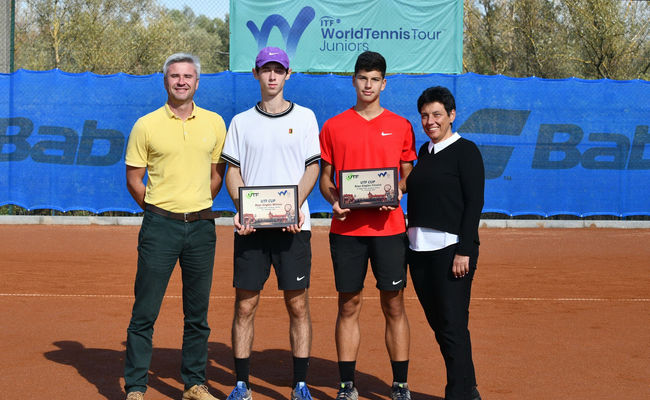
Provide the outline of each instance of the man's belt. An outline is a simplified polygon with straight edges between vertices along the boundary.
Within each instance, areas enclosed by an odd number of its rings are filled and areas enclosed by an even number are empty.
[[[177,213],[171,212],[150,204],[145,204],[145,210],[161,215],[168,218],[185,222],[192,222],[200,220],[205,220],[214,219],[218,217],[219,213],[213,211],[209,208],[202,210],[194,212],[181,213]]]

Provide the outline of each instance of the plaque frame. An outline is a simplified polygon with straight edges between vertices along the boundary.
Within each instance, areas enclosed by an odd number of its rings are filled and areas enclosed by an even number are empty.
[[[396,167],[391,167],[387,168],[376,168],[345,170],[340,170],[338,175],[339,191],[339,206],[343,209],[370,208],[378,208],[384,206],[396,207],[399,206],[398,193],[398,172]],[[352,182],[346,178],[352,175],[359,175],[356,177],[350,178],[359,182],[372,179],[382,181],[381,186],[385,193],[373,192],[371,189],[367,194],[372,197],[355,196],[355,191],[359,192],[358,188],[353,189],[349,188]],[[378,175],[384,172],[388,173],[386,178]],[[391,188],[386,189],[386,186],[392,183]],[[392,193],[388,192],[392,189]]]
[[[267,228],[283,228],[292,225],[297,225],[299,221],[299,217],[300,207],[298,207],[298,185],[274,185],[272,186],[247,186],[239,187],[239,216],[240,224],[245,225],[244,222],[256,229]],[[275,200],[280,199],[284,200],[276,203]],[[285,211],[285,215],[280,213]]]

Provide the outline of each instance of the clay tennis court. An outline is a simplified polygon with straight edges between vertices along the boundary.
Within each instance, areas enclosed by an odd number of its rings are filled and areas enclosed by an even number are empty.
[[[490,229],[481,229],[481,254],[473,291],[470,320],[477,377],[483,399],[650,399],[650,229]],[[136,262],[137,226],[0,225],[0,311],[1,397],[9,399],[122,399],[124,346],[129,319]],[[291,356],[288,344],[288,319],[274,277],[267,284],[256,320],[256,334],[251,370],[251,381],[255,400],[288,399],[291,374]],[[338,376],[333,334],[336,304],[327,238],[328,227],[314,227],[311,299],[314,336],[309,382],[314,399],[333,399]],[[213,394],[224,400],[234,383],[230,336],[234,291],[231,286],[232,228],[219,226],[210,315],[211,332],[207,382]],[[179,374],[182,321],[180,274],[176,268],[156,328],[147,399],[180,399],[183,385]],[[362,315],[362,342],[358,363],[357,382],[362,399],[388,399],[391,374],[383,339],[383,322],[373,279],[369,274]],[[441,399],[444,393],[444,365],[411,286],[405,292],[412,337],[409,382],[414,400]]]

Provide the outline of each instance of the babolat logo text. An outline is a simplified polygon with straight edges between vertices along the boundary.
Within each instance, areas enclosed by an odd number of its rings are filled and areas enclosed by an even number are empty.
[[[650,159],[644,157],[645,148],[650,144],[650,136],[647,125],[637,125],[632,139],[621,133],[607,133],[599,132],[589,133],[585,142],[585,133],[580,126],[573,124],[549,124],[543,123],[539,125],[531,165],[531,169],[554,170],[571,169],[580,165],[583,169],[600,170],[650,170]],[[500,144],[486,144],[485,140],[476,140],[484,161],[486,179],[494,179],[502,176],[516,147],[521,149],[520,140],[512,141],[509,146],[507,137],[521,136],[531,111],[527,110],[481,109],[474,112],[458,129],[459,134],[477,134],[501,137],[498,141],[492,139],[491,142]],[[503,179],[510,179],[507,175]]]
[[[284,191],[280,191],[279,190],[278,195],[287,195],[288,191],[289,190],[282,190]]]
[[[534,170],[567,170],[579,167],[590,170],[650,170],[650,136],[648,124],[637,124],[631,132],[591,132],[574,122],[556,123],[531,122],[531,110],[516,110],[485,108],[474,111],[460,126],[457,131],[476,143],[480,150],[484,161],[486,179],[511,179],[510,175],[504,174],[511,159],[516,158],[517,168],[530,168]],[[85,120],[78,132],[70,127],[45,125],[36,127],[32,120],[24,117],[0,118],[0,162],[20,162],[30,160],[38,163],[98,167],[112,166],[122,161],[127,139],[121,131],[103,126],[96,120]],[[359,174],[343,173],[341,178],[348,181],[359,178]],[[250,192],[245,195],[249,197],[257,196],[258,192]],[[379,172],[379,176],[386,176]]]
[[[0,118],[0,161],[16,162],[31,158],[34,162],[53,164],[95,166],[109,166],[119,162],[122,158],[126,141],[125,136],[119,131],[112,129],[99,129],[97,120],[84,120],[83,129],[81,135],[71,128],[55,126],[40,126],[34,136],[39,139],[33,146],[28,140],[35,131],[34,123],[30,119],[22,117],[14,118]]]
[[[285,41],[285,49],[291,59],[295,54],[299,40],[307,27],[315,17],[315,11],[312,7],[306,6],[299,12],[291,26],[283,16],[276,14],[270,15],[265,19],[260,28],[251,20],[247,21],[246,25],[252,34],[258,45],[258,51],[267,46],[269,36],[273,27],[277,27]]]
[[[479,109],[472,114],[458,129],[458,134],[480,134],[514,136],[520,136],[531,112],[527,110],[487,109]],[[503,173],[515,148],[514,146],[489,145],[478,145],[484,160],[485,170],[485,179],[492,179],[500,177]]]

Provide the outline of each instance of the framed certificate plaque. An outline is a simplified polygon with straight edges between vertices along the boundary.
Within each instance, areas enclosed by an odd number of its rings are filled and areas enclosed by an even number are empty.
[[[398,177],[397,168],[393,167],[391,168],[347,170],[339,171],[339,204],[341,208],[378,208],[382,206],[388,206],[397,207],[399,203],[398,198]]]
[[[261,186],[239,187],[239,212],[240,224],[245,225],[249,225],[255,228],[275,228],[284,227],[298,223],[299,219],[298,196],[298,185],[290,185],[286,186]]]

